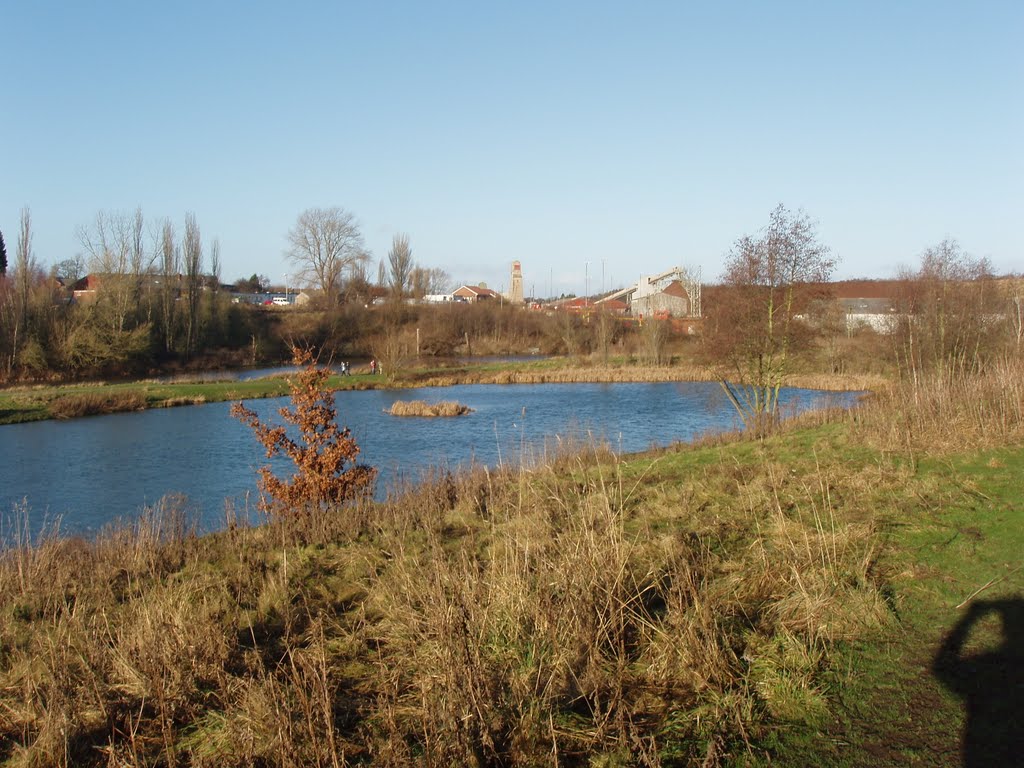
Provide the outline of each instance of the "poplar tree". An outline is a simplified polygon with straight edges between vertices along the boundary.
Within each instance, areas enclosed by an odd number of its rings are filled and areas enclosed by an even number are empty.
[[[411,279],[414,265],[408,235],[404,234],[398,234],[393,237],[392,246],[388,254],[389,281],[395,300],[401,300],[411,287]]]

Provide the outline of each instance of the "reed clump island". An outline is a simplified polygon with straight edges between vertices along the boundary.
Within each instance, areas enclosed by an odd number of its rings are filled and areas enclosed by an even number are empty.
[[[909,755],[939,754],[956,762],[964,716],[960,701],[931,672],[936,650],[960,616],[959,604],[1013,606],[1020,597],[1020,477],[1024,471],[1024,370],[1017,359],[974,370],[903,379],[851,412],[812,413],[763,433],[748,432],[631,456],[619,456],[601,445],[580,445],[536,463],[436,475],[379,503],[365,493],[373,475],[341,433],[331,466],[279,440],[274,425],[249,422],[265,447],[277,446],[297,460],[292,482],[262,477],[268,522],[251,528],[230,517],[219,534],[196,536],[181,499],[165,498],[134,520],[88,540],[62,537],[56,528],[32,539],[25,518],[8,523],[0,563],[0,760],[9,765],[360,765],[475,766],[902,765]],[[294,418],[317,420],[332,403],[312,373],[292,389]],[[973,643],[998,642],[999,627],[985,625]]]
[[[433,403],[418,401],[396,401],[387,411],[390,415],[402,417],[452,417],[465,415],[473,411],[470,407],[455,401],[441,401]]]

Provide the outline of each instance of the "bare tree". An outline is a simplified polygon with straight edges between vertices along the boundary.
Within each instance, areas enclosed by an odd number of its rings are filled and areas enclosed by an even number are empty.
[[[415,347],[415,338],[411,329],[402,326],[395,317],[385,321],[382,332],[373,344],[374,356],[378,363],[378,372],[384,374],[393,380],[407,365],[409,360],[413,355]]]
[[[557,313],[558,317],[558,328],[561,342],[564,346],[566,355],[571,357],[582,353],[583,347],[583,332],[582,321],[578,315],[569,311],[562,311]]]
[[[84,276],[85,270],[85,260],[81,253],[77,253],[74,257],[62,260],[53,266],[53,275],[64,283],[68,288]]]
[[[352,266],[344,288],[343,300],[348,303],[366,304],[372,295],[372,290],[366,262],[362,261]]]
[[[142,276],[152,265],[152,260],[147,256],[143,241],[144,227],[144,220],[141,207],[137,207],[131,217],[129,225],[130,246],[129,253],[129,272],[133,280],[133,290],[137,296],[140,289]]]
[[[408,234],[400,233],[393,237],[392,245],[388,255],[388,261],[389,283],[395,299],[401,299],[412,287],[413,260]]]
[[[413,268],[411,276],[411,287],[413,294],[416,298],[421,298],[426,295],[442,294],[450,292],[451,279],[447,272],[440,268],[427,268],[418,266]]]
[[[175,238],[174,225],[170,219],[165,219],[162,225],[158,249],[159,253],[159,265],[161,278],[159,294],[160,308],[160,322],[165,352],[173,351],[175,331],[175,307],[179,292],[180,254]]]
[[[31,211],[26,207],[21,210],[19,225],[19,232],[15,257],[15,286],[22,329],[27,325],[29,297],[33,273],[36,267],[35,259],[32,247]]]
[[[5,376],[9,377],[13,371],[14,357],[13,343],[15,339],[15,331],[18,325],[17,310],[14,299],[14,292],[10,282],[4,275],[0,275],[0,358],[3,362],[3,369]]]
[[[215,333],[219,333],[219,325],[220,321],[219,308],[219,293],[221,278],[220,245],[218,238],[214,238],[211,244],[210,251],[210,274],[209,278],[210,298],[210,325]]]
[[[666,348],[670,329],[668,320],[650,317],[643,319],[640,337],[641,341],[643,358],[648,364],[656,366],[666,362]]]
[[[597,305],[596,310],[592,318],[594,331],[596,350],[600,355],[601,363],[608,365],[610,346],[615,340],[619,327],[612,313],[601,305]]]
[[[301,213],[287,237],[290,247],[286,255],[297,268],[300,279],[319,287],[328,301],[336,301],[340,293],[345,275],[370,258],[363,247],[363,238],[353,215],[339,207],[326,208],[311,208]]]
[[[185,285],[187,305],[186,334],[186,354],[190,355],[194,353],[197,344],[198,334],[198,311],[202,288],[202,250],[200,230],[193,213],[189,212],[185,218],[185,226],[182,244],[182,253],[185,271]]]
[[[215,293],[219,291],[221,276],[220,243],[218,238],[214,238],[211,245],[210,252],[210,266],[211,288]]]
[[[1024,280],[1016,278],[1009,282],[1009,292],[1010,315],[1011,321],[1010,325],[1015,344],[1015,348],[1018,354],[1021,352],[1024,339]]]
[[[898,297],[899,311],[893,336],[901,370],[915,382],[923,372],[935,373],[940,376],[977,371],[990,359],[997,349],[997,339],[1000,329],[994,319],[1003,314],[990,263],[985,259],[977,259],[964,252],[956,240],[947,239],[923,252],[919,270],[901,270],[902,286]]]
[[[808,327],[797,318],[798,311],[809,298],[813,285],[827,282],[836,264],[828,248],[818,241],[815,223],[802,211],[792,213],[781,204],[771,212],[768,225],[756,236],[747,235],[737,240],[727,257],[723,281],[728,290],[729,298],[708,309],[710,315],[704,342],[713,359],[722,364],[722,385],[728,397],[747,424],[761,434],[769,430],[778,418],[778,396],[789,368],[792,356],[808,338]]]
[[[18,239],[16,244],[13,277],[13,290],[6,293],[4,311],[8,351],[7,372],[9,377],[13,371],[28,331],[30,289],[35,268],[35,261],[32,245],[31,212],[29,208],[25,206],[20,213]]]
[[[10,355],[7,359],[7,370],[10,375],[16,367],[22,372],[31,374],[46,371],[49,365],[47,351],[48,343],[57,323],[59,293],[40,267],[33,248],[33,236],[30,210],[26,207],[21,211],[12,280],[0,280],[0,348]]]
[[[98,212],[92,227],[79,227],[78,238],[89,255],[89,269],[97,274],[100,286],[98,298],[113,329],[118,332],[125,331],[130,315],[139,309],[142,277],[152,264],[146,254],[143,241],[144,223],[141,208],[137,208],[132,214]]]

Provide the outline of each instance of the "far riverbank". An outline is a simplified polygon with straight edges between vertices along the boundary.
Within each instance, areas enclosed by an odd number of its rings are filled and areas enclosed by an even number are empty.
[[[0,425],[207,403],[280,397],[288,394],[289,372],[251,379],[205,379],[201,373],[190,379],[169,381],[151,379],[127,382],[99,382],[11,387],[0,391]],[[654,366],[626,361],[603,364],[591,364],[568,358],[546,358],[542,360],[470,363],[453,366],[423,365],[405,368],[392,377],[359,372],[352,375],[332,375],[328,383],[332,390],[399,389],[429,386],[452,386],[464,384],[629,383],[688,381],[718,381],[721,375],[710,368],[689,364]],[[885,377],[877,376],[800,373],[787,377],[786,386],[833,391],[876,390],[886,385]]]

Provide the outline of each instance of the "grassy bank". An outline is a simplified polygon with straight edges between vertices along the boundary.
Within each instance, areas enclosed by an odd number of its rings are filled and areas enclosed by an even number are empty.
[[[62,419],[123,411],[284,396],[288,393],[287,376],[281,375],[243,381],[197,380],[165,383],[152,380],[132,382],[99,382],[53,386],[46,385],[0,389],[0,425],[57,418]],[[716,381],[714,371],[695,365],[647,366],[626,362],[609,365],[581,365],[578,361],[559,358],[548,358],[531,362],[487,363],[439,367],[428,366],[410,367],[394,377],[374,376],[364,373],[347,376],[332,376],[328,385],[335,390],[389,387],[394,388],[472,384],[701,381]],[[791,377],[790,386],[837,390],[858,390],[877,389],[886,384],[879,376],[840,376],[799,372]]]
[[[998,597],[1008,606],[1021,595],[1020,471],[1024,468],[1024,422],[1018,368],[964,384],[967,400],[950,384],[891,393],[851,414],[816,414],[764,441],[724,438],[644,455],[618,457],[597,445],[546,457],[525,467],[440,476],[386,503],[350,507],[324,518],[195,537],[171,499],[134,525],[86,542],[56,538],[11,542],[0,563],[0,758],[13,765],[639,765],[955,765],[965,719],[962,701],[931,671],[938,644],[971,604]],[[969,641],[972,651],[997,640],[1000,628],[990,620]],[[991,581],[964,609],[956,605]]]
[[[283,396],[289,393],[286,376],[274,376],[244,381],[205,381],[201,380],[167,383],[150,380],[133,382],[100,382],[55,386],[16,387],[0,390],[0,425],[57,418],[67,418],[149,408],[172,407],[210,402],[219,402]],[[370,375],[332,377],[331,385],[336,388],[367,388],[379,384]]]

